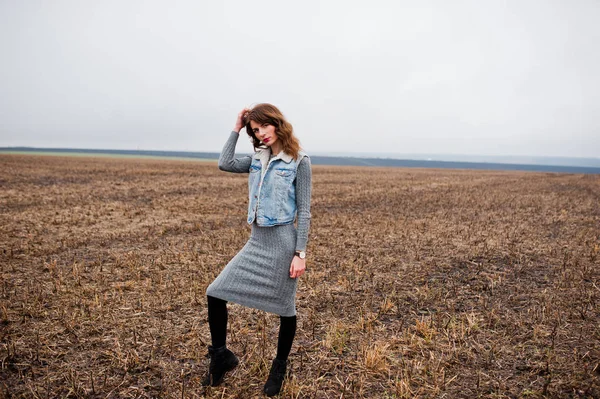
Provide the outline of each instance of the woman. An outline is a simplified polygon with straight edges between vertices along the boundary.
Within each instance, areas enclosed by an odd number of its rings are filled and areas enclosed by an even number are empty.
[[[310,221],[311,177],[311,166],[309,157],[300,150],[299,141],[294,135],[292,126],[275,106],[268,104],[259,104],[251,109],[244,109],[239,113],[233,130],[219,158],[219,169],[236,173],[249,173],[249,197],[247,222],[251,225],[251,236],[243,248],[227,265],[207,289],[208,314],[212,343],[209,347],[210,362],[209,371],[203,385],[215,386],[221,383],[225,373],[238,365],[238,359],[226,346],[227,310],[228,301],[280,315],[280,327],[276,355],[263,391],[270,397],[279,393],[285,375],[287,362],[296,330],[296,318],[295,297],[298,278],[305,273],[305,252]],[[255,155],[234,159],[235,147],[241,130],[244,126],[253,143]],[[297,228],[293,225],[297,215]]]

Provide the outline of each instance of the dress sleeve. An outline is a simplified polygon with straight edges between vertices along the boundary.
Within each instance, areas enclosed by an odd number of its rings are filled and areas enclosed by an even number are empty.
[[[239,137],[239,133],[232,131],[219,157],[218,166],[220,170],[236,173],[249,173],[249,169],[252,161],[252,156],[247,156],[239,158],[234,158],[236,144]]]
[[[311,163],[309,157],[304,157],[300,162],[297,169],[296,180],[296,196],[297,218],[297,230],[296,251],[302,251],[306,250],[311,216],[310,209],[312,186],[312,176]]]

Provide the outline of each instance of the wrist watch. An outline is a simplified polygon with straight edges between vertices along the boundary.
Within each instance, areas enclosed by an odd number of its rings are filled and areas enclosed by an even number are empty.
[[[305,259],[306,257],[306,252],[304,251],[296,251],[295,254],[295,256],[297,256],[301,258],[301,259]]]

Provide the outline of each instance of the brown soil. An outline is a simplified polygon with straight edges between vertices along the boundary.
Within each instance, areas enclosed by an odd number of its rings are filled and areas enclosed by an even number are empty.
[[[484,398],[600,397],[600,175],[313,166],[312,220],[307,274],[301,278],[297,299],[299,323],[291,358],[291,374],[284,387],[282,398]],[[219,172],[214,162],[0,155],[0,397],[99,397],[259,398],[275,350],[279,318],[231,303],[228,344],[240,357],[240,366],[217,388],[204,389],[199,384],[207,368],[206,347],[210,341],[204,293],[207,286],[245,242],[250,232],[246,222],[246,176]]]

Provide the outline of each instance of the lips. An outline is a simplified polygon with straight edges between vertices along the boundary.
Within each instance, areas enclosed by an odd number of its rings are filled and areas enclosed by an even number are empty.
[[[265,138],[264,140],[263,138],[263,141],[265,144],[269,142],[270,139],[269,138]]]

